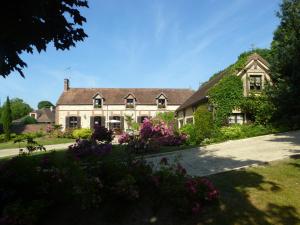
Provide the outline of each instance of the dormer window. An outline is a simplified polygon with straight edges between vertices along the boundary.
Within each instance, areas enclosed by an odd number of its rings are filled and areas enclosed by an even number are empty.
[[[94,108],[102,108],[102,99],[98,98],[96,99],[94,99]]]
[[[136,99],[133,93],[130,93],[124,97],[125,101],[125,107],[131,109],[129,108],[133,108],[135,107]]]
[[[253,91],[261,91],[262,89],[262,76],[260,75],[250,75],[250,90]]]
[[[158,108],[166,108],[166,99],[158,99]]]
[[[159,108],[166,108],[167,104],[167,99],[168,99],[166,95],[165,94],[161,92],[156,98],[157,106]]]
[[[93,104],[94,108],[102,108],[103,103],[104,99],[102,95],[99,93],[98,93],[94,95],[93,98]]]
[[[134,108],[134,99],[133,98],[130,98],[126,99],[126,108]]]

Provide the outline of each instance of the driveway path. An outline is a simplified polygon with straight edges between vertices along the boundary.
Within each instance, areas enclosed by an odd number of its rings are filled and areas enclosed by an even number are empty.
[[[300,131],[293,131],[295,132],[290,132],[279,134],[268,135],[245,139],[240,140],[230,141],[223,143],[211,145],[204,147],[181,151],[181,152],[172,153],[162,156],[156,156],[148,157],[147,161],[152,163],[157,167],[161,158],[164,157],[168,158],[170,162],[172,162],[177,159],[187,170],[188,174],[198,176],[203,176],[249,166],[255,164],[260,164],[264,163],[289,157],[296,154],[300,154]]]
[[[2,157],[6,157],[16,155],[20,154],[19,153],[19,148],[16,148],[12,149],[1,149],[0,152],[0,158]],[[45,145],[46,150],[52,150],[56,149],[57,150],[62,149],[66,149],[72,144],[74,144],[74,142],[72,143],[67,143],[51,145]]]

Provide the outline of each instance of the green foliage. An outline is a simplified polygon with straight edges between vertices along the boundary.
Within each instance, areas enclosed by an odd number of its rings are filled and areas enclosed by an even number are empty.
[[[79,128],[81,129],[77,129],[73,130],[72,135],[74,138],[79,139],[87,139],[91,137],[92,133],[92,131],[90,129],[86,128]]]
[[[7,99],[7,100],[3,108],[2,115],[1,114],[1,119],[3,126],[3,130],[5,135],[5,139],[7,142],[10,138],[11,131],[12,117],[12,113],[10,101],[8,96]]]
[[[208,111],[207,106],[208,105],[200,105],[194,113],[194,117],[195,123],[194,128],[195,136],[195,140],[196,144],[200,144],[204,139],[211,137],[212,133],[213,135],[214,128],[214,124],[213,120],[212,113]]]
[[[180,132],[184,134],[187,134],[188,135],[187,142],[188,145],[196,145],[197,143],[197,139],[195,125],[190,123],[191,124],[185,124],[181,129],[180,127]]]
[[[240,106],[242,112],[247,113],[247,119],[252,121],[258,124],[266,125],[270,122],[273,117],[274,111],[275,111],[275,107],[268,96],[264,93],[259,94],[261,95],[250,95],[249,97],[245,97],[242,102]]]
[[[243,85],[241,80],[238,76],[230,75],[223,78],[213,87],[209,91],[209,103],[213,106],[214,110],[214,118],[216,126],[221,126],[225,124],[227,120],[233,109],[238,108],[243,100]]]
[[[38,109],[49,108],[53,107],[54,105],[49,101],[40,101],[38,104]]]
[[[138,131],[140,127],[139,123],[138,123],[134,121],[134,123],[133,121],[131,127],[134,131]]]
[[[162,112],[158,113],[156,117],[160,120],[164,122],[169,125],[170,123],[174,123],[175,117],[175,113],[173,112],[165,112],[161,113]]]
[[[35,48],[39,52],[46,51],[47,45],[52,41],[56,50],[64,50],[75,46],[75,42],[82,41],[87,37],[82,27],[86,20],[81,14],[80,9],[88,7],[88,4],[86,0],[55,0],[57,1],[42,0],[38,1],[21,1],[17,4],[13,1],[6,1],[2,2],[0,10],[0,27],[2,28],[1,33],[5,34],[0,37],[1,48],[0,69],[0,76],[6,77],[14,71],[18,72],[21,76],[25,77],[22,69],[28,65],[19,57],[25,52],[32,54]]]
[[[238,124],[236,124],[229,126],[225,126],[220,128],[214,132],[213,136],[209,139],[204,142],[206,144],[216,143],[225,141],[230,140],[246,138],[252,137],[269,134],[272,133],[276,133],[282,131],[286,131],[285,129],[277,128],[276,128],[272,126],[266,126],[254,124],[246,124],[242,125]]]
[[[26,103],[21,99],[19,98],[15,98],[11,100],[11,106],[12,116],[12,120],[15,120],[23,117],[29,114],[33,109]]]
[[[275,84],[273,87],[271,94],[272,100],[277,110],[275,120],[287,124],[295,128],[300,126],[300,90],[299,86],[300,82],[300,0],[285,0],[281,5],[280,12],[277,14],[281,21],[274,34],[273,41],[271,47],[272,56],[271,67],[272,74]]]
[[[36,124],[37,122],[38,121],[34,118],[30,116],[27,116],[23,118],[22,121],[23,124]]]
[[[132,115],[125,115],[125,120],[129,129],[133,128],[132,127],[132,123],[133,125],[134,120]]]

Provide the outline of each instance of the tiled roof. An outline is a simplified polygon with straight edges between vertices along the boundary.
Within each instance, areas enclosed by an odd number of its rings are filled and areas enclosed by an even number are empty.
[[[55,110],[52,110],[48,108],[45,108],[43,109],[36,110],[32,113],[37,113],[37,122],[40,123],[51,123],[55,122]]]
[[[136,104],[156,104],[156,97],[162,93],[164,93],[168,98],[168,105],[180,105],[189,97],[195,92],[189,89],[176,89],[154,88],[71,88],[68,90],[63,92],[58,100],[57,105],[74,105],[89,104],[93,104],[93,96],[98,93],[102,95],[104,99],[104,104],[114,105],[120,104],[124,104],[124,96],[131,94],[135,96],[136,100]]]

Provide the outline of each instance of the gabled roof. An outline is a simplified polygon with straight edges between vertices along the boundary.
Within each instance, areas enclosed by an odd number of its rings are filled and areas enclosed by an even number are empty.
[[[156,105],[156,97],[162,93],[168,96],[168,105],[180,105],[189,97],[195,92],[189,89],[179,89],[157,88],[71,88],[67,91],[64,91],[61,95],[58,100],[57,105],[88,105],[93,104],[92,97],[97,93],[101,93],[104,99],[105,99],[104,104],[117,105],[124,104],[124,97],[130,93],[136,97],[136,104],[146,104]]]
[[[161,92],[160,94],[156,96],[156,99],[161,98],[159,97],[163,95],[166,99],[168,99],[167,95],[165,93]]]
[[[189,107],[195,106],[203,102],[207,101],[208,97],[208,93],[211,88],[216,84],[225,76],[229,75],[227,69],[231,68],[229,66],[228,68],[216,74],[203,85],[192,95],[176,110],[177,112],[186,108]],[[248,56],[244,66],[248,65],[251,61],[259,61],[265,65],[265,66],[269,67],[269,63],[258,54],[256,53],[252,53],[252,54]],[[237,73],[240,71],[234,71]]]

